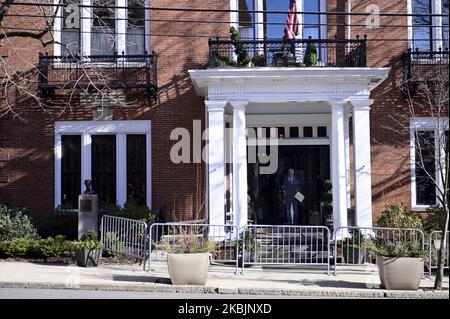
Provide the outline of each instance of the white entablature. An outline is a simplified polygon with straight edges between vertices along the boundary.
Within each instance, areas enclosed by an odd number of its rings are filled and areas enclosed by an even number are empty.
[[[370,91],[381,83],[388,75],[390,68],[346,68],[313,67],[309,68],[246,68],[193,70],[189,71],[192,80],[197,94],[209,100],[245,100],[253,102],[288,102],[292,101],[301,102],[317,101],[317,102],[334,100],[339,101],[348,101],[355,99],[368,98]]]

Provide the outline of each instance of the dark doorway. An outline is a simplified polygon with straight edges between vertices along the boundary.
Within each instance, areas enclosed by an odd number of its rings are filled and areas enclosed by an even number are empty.
[[[298,215],[295,224],[300,225],[325,225],[325,218],[321,212],[320,203],[323,190],[323,182],[330,179],[330,154],[328,145],[303,145],[301,146],[278,146],[278,169],[276,173],[272,174],[260,174],[259,163],[248,164],[248,183],[250,199],[251,213],[251,218],[257,224],[267,224],[272,225],[285,224],[287,221],[284,198],[281,186],[289,168],[293,168],[295,172],[295,176],[300,182],[299,190],[305,197],[302,203],[297,202]]]

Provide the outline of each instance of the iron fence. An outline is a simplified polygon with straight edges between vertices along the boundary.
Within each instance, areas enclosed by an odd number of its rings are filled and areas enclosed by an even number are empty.
[[[429,273],[429,278],[433,277],[432,276],[432,269],[436,269],[437,267],[437,255],[441,245],[441,238],[442,232],[440,231],[433,231],[430,233],[429,240],[429,265],[428,263],[429,269],[428,267]],[[444,269],[449,269],[449,256],[450,258],[449,249],[449,232],[447,232],[446,249],[445,253],[444,254]]]
[[[166,261],[167,253],[164,248],[164,245],[170,245],[172,249],[176,249],[182,245],[186,244],[186,240],[190,240],[195,244],[202,244],[207,240],[215,243],[214,251],[211,255],[211,262],[222,263],[229,263],[234,265],[236,274],[238,270],[239,232],[237,226],[229,225],[191,224],[193,223],[155,223],[149,226],[148,247],[148,269],[150,270],[153,261]],[[144,270],[146,270],[146,261],[144,264]],[[186,236],[191,238],[182,238]]]
[[[155,97],[157,92],[157,55],[153,52],[149,54],[137,55],[116,54],[112,55],[78,56],[50,56],[47,54],[39,54],[39,62],[38,66],[39,74],[39,88],[43,96],[53,95],[56,89],[104,90],[105,89],[145,89],[151,97]]]
[[[403,66],[404,68],[403,73],[404,81],[413,85],[421,82],[448,81],[449,53],[448,47],[444,50],[432,51],[407,50],[409,51],[403,55]]]
[[[321,265],[327,267],[327,274],[329,274],[330,262],[330,232],[328,228],[324,226],[306,226],[284,225],[277,226],[273,225],[249,225],[243,229],[242,238],[242,275],[246,265]]]
[[[425,238],[423,233],[420,229],[404,228],[367,227],[347,226],[349,227],[338,227],[334,232],[333,240],[334,250],[334,274],[337,275],[337,265],[360,265],[366,262],[375,262],[375,256],[372,256],[369,252],[366,244],[367,240],[378,239],[392,243],[393,245],[403,243],[417,243],[423,251],[425,248]]]
[[[356,40],[330,39],[313,39],[310,37],[306,39],[280,40],[236,40],[222,39],[218,38],[209,40],[209,67],[220,67],[229,66],[240,67],[249,65],[259,67],[257,66],[287,67],[291,66],[304,67],[312,66],[319,67],[366,67],[366,36],[361,40],[358,36]]]
[[[122,254],[126,256],[133,257],[141,260],[141,261],[145,260],[146,254],[146,250],[147,224],[143,221],[108,215],[102,215],[100,228],[101,232],[101,241],[104,250],[113,253]]]

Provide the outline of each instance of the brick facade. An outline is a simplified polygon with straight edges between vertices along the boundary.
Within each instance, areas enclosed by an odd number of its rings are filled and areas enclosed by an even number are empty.
[[[218,21],[229,21],[229,14],[167,11],[153,11],[151,17],[151,48],[159,55],[158,66],[158,83],[159,91],[156,103],[152,106],[148,103],[131,109],[118,109],[114,111],[114,120],[152,120],[152,168],[153,210],[163,209],[169,212],[171,219],[188,219],[205,216],[205,164],[171,164],[169,153],[174,142],[169,139],[171,130],[177,127],[184,127],[192,131],[192,120],[201,120],[204,126],[204,104],[194,91],[187,70],[206,68],[208,59],[208,37],[228,37],[229,24],[213,23],[177,23],[168,21],[178,19]],[[92,111],[81,108],[76,100],[72,103],[73,108],[60,116],[58,110],[46,112],[35,105],[32,99],[19,92],[14,92],[10,97],[15,103],[14,108],[26,123],[19,120],[11,113],[0,118],[0,201],[11,206],[27,207],[35,212],[35,219],[39,226],[45,228],[54,209],[54,122],[65,120],[92,120]],[[410,174],[408,134],[396,133],[391,129],[397,126],[401,130],[399,114],[407,114],[407,104],[398,86],[401,73],[401,62],[399,58],[408,46],[406,28],[380,28],[368,29],[363,26],[352,26],[351,31],[352,36],[368,34],[367,58],[370,67],[392,67],[391,75],[373,94],[374,104],[371,111],[373,209],[375,221],[385,205],[390,203],[410,205]],[[52,52],[51,45],[44,49],[40,41],[20,38],[11,38],[0,42],[0,53],[18,70],[29,70],[37,61],[39,52]],[[229,9],[229,1],[219,0],[151,0],[152,7],[172,7]],[[406,13],[407,0],[375,1],[352,1],[352,11],[364,13],[367,5],[376,3],[382,11]],[[346,24],[346,18],[329,16],[329,36],[346,37],[347,28],[335,24]],[[345,12],[348,4],[344,1],[327,1],[328,11]],[[381,25],[406,24],[406,17],[381,18]],[[352,16],[352,24],[365,24],[365,17]],[[30,79],[30,86],[36,85],[35,73]],[[374,39],[391,39],[401,39],[405,41],[379,41]],[[18,25],[10,18],[2,24]],[[137,98],[128,93],[127,98]]]

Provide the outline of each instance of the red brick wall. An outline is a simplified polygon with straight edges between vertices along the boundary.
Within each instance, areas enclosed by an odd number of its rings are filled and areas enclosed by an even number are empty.
[[[201,23],[174,23],[175,19],[194,20],[218,20],[229,21],[229,15],[224,13],[172,12],[151,11],[151,19],[158,20],[164,19],[168,22],[151,22],[151,47],[158,55],[158,79],[159,93],[155,105],[145,102],[143,106],[131,109],[115,110],[114,120],[140,120],[144,119],[152,121],[152,169],[153,209],[157,211],[162,208],[168,211],[171,219],[190,219],[205,216],[204,194],[205,176],[205,166],[201,164],[173,164],[170,160],[170,150],[175,141],[170,141],[170,131],[177,127],[183,127],[192,132],[192,120],[201,120],[204,128],[204,105],[201,99],[195,95],[187,70],[206,67],[208,60],[208,37],[227,36],[229,25]],[[0,202],[4,202],[11,206],[21,206],[31,208],[35,213],[35,219],[39,226],[44,227],[48,224],[49,214],[53,212],[54,198],[54,121],[67,120],[92,120],[92,110],[80,109],[76,98],[72,104],[74,108],[61,115],[56,112],[45,113],[30,99],[25,99],[13,107],[27,123],[14,118],[12,114],[0,118],[0,133],[3,137],[0,141],[0,159],[2,175],[7,177],[7,182],[0,180]],[[2,41],[1,55],[8,55],[8,61],[18,69],[27,70],[38,60],[38,52],[44,51],[40,42],[35,40],[14,38],[9,41]],[[219,0],[180,0],[175,2],[166,0],[152,0],[150,4],[154,7],[213,8],[228,9],[227,1]],[[46,49],[51,55],[51,46]]]

